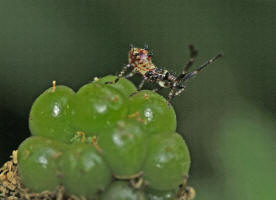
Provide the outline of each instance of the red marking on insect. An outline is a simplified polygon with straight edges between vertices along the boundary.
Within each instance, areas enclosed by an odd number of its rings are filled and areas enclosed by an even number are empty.
[[[150,52],[146,49],[142,48],[131,48],[129,52],[129,57],[128,55],[129,60],[129,64],[133,65],[134,69],[139,72],[143,74],[144,74],[148,71],[152,71],[155,67],[156,68],[154,64],[153,64],[151,60],[151,56]]]

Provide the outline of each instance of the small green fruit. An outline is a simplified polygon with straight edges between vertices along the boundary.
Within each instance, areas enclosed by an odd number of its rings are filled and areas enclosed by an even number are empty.
[[[166,191],[175,189],[179,185],[183,182],[183,179],[188,173],[190,165],[190,157],[189,153],[188,148],[184,141],[180,135],[176,133],[169,133],[165,134],[156,134],[150,137],[148,144],[148,154],[142,168],[144,173],[143,179],[146,181],[150,189],[161,190]]]
[[[67,194],[72,194],[89,198],[95,197],[98,192],[103,190],[110,184],[112,175],[108,167],[102,158],[97,152],[92,145],[82,143],[70,145],[70,147],[64,154],[61,160],[60,165],[61,170],[63,175],[63,183],[65,190]]]
[[[114,181],[107,190],[107,191],[104,192],[100,199],[101,200],[146,200],[146,198],[142,191],[136,190],[131,187],[130,187],[128,183],[123,181]]]
[[[20,177],[24,185],[33,192],[41,192],[46,190],[50,191],[54,191],[61,181],[60,178],[60,171],[58,167],[58,163],[66,146],[63,144],[57,141],[38,136],[32,136],[22,142],[19,147],[18,152],[18,168]]]
[[[117,89],[124,94],[125,94],[126,97],[129,97],[130,94],[134,93],[137,89],[135,85],[130,81],[129,80],[124,78],[120,78],[120,79],[117,83],[113,83],[107,84],[109,87],[113,87]],[[106,84],[104,83],[108,82],[114,82],[117,77],[118,76],[109,75],[107,76],[105,76],[96,81],[98,83]]]
[[[129,100],[129,116],[135,115],[139,117],[143,120],[145,128],[148,132],[155,133],[165,132],[170,131],[176,131],[176,115],[174,110],[172,106],[167,104],[167,101],[163,97],[156,93],[151,91],[146,90],[142,90],[133,96]]]
[[[146,133],[142,130],[141,126],[141,122],[131,119],[122,121],[118,121],[115,126],[110,129],[106,129],[99,137],[98,142],[99,145],[102,150],[102,154],[104,158],[107,162],[111,168],[113,174],[120,177],[127,177],[132,176],[140,172],[142,163],[144,161],[146,154]]]
[[[175,200],[176,194],[177,194],[177,190],[178,188],[173,190],[167,191],[161,191],[149,189],[146,190],[146,195],[148,199],[149,200]]]
[[[38,136],[42,136],[57,140],[64,142],[69,142],[71,138],[74,134],[74,130],[71,124],[71,108],[68,102],[75,94],[73,90],[68,87],[64,86],[57,86],[54,88],[49,88],[38,97],[33,104],[30,112],[29,121],[29,127],[32,134]]]
[[[127,107],[126,103],[127,99],[121,92],[114,88],[109,87],[106,85],[98,83],[90,83],[83,86],[77,93],[72,101],[73,112],[72,115],[72,120],[75,127],[78,131],[83,131],[89,136],[99,135],[103,129],[110,126],[114,124],[119,120],[123,118],[127,115]]]

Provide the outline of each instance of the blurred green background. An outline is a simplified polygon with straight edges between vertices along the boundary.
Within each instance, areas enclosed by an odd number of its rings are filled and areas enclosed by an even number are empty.
[[[29,135],[28,126],[28,114],[32,103],[39,94],[51,85],[53,79],[59,84],[67,85],[76,90],[82,85],[92,80],[94,76],[101,76],[118,73],[124,64],[127,64],[127,53],[130,42],[140,47],[147,43],[153,49],[154,55],[153,61],[157,66],[179,73],[188,59],[188,45],[193,43],[200,52],[195,65],[199,65],[222,50],[225,56],[198,75],[198,77],[189,82],[186,91],[173,102],[178,116],[178,132],[182,134],[190,147],[192,162],[189,184],[195,187],[198,199],[212,200],[229,199],[257,200],[262,199],[276,199],[276,102],[276,56],[276,1],[268,0],[234,0],[230,1],[210,0],[185,1],[181,0],[165,0],[161,1],[145,0],[92,1],[86,0],[35,0],[31,1],[1,0],[0,5],[0,148],[0,164],[7,160],[12,150],[17,148],[21,141]]]

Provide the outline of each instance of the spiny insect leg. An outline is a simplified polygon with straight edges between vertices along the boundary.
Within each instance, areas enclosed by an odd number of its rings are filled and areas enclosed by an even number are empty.
[[[175,95],[176,89],[174,86],[173,89],[172,87],[167,98],[167,101],[170,102]]]
[[[188,63],[186,65],[182,73],[183,74],[187,73],[187,72],[189,69],[193,64],[195,60],[196,55],[197,57],[198,52],[194,47],[193,45],[189,45],[190,54],[190,58]]]
[[[127,79],[132,77],[134,74],[134,72],[132,72],[123,77]]]
[[[185,86],[183,85],[175,85],[172,87],[167,99],[169,102],[176,96],[180,95],[184,90]]]
[[[197,57],[198,52],[194,47],[193,45],[189,45],[190,54],[190,58],[184,69],[180,75],[176,78],[176,81],[178,81],[182,79],[187,73],[189,69],[193,64],[195,60],[196,55]]]
[[[140,91],[142,88],[144,84],[147,79],[148,78],[143,78],[143,79],[140,83],[138,87],[138,91]]]
[[[135,95],[135,94],[141,90],[144,84],[147,79],[148,78],[143,78],[143,79],[140,83],[137,90],[130,95],[131,96]]]
[[[163,87],[162,88],[159,84],[157,85],[156,85],[155,89],[154,87],[152,91],[155,92],[156,92],[160,91]]]
[[[128,64],[124,66],[122,70],[117,77],[113,82],[111,81],[105,82],[105,84],[112,84],[118,82],[120,78],[122,78],[125,73],[129,68],[133,67],[133,65],[129,64]]]
[[[125,73],[129,68],[133,67],[134,66],[130,64],[126,64],[128,65],[124,66],[122,70],[115,81],[114,80],[115,83],[119,81],[120,77],[121,79]]]
[[[185,81],[196,75],[203,69],[207,66],[212,63],[217,59],[220,57],[222,57],[223,54],[222,53],[218,53],[216,56],[210,59],[204,63],[195,70],[186,74],[185,75],[182,79],[182,81]]]
[[[174,96],[178,96],[179,95],[184,91],[185,87],[183,85],[177,92],[176,91]]]

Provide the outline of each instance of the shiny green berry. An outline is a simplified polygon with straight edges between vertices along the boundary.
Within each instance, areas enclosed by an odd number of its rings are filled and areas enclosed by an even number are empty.
[[[128,79],[122,78],[116,83],[111,83],[107,84],[108,86],[113,87],[119,90],[127,96],[125,97],[129,97],[130,94],[134,93],[137,89],[135,85],[130,81]],[[118,76],[109,75],[107,76],[105,76],[96,81],[97,83],[101,83],[106,84],[106,82],[114,82],[117,77]]]
[[[131,187],[128,182],[122,181],[114,181],[110,186],[102,195],[100,199],[101,200],[146,200],[146,198],[142,191],[136,190]]]
[[[142,90],[133,96],[129,100],[129,116],[135,116],[143,120],[144,125],[147,131],[147,132],[156,133],[171,131],[176,131],[176,115],[174,110],[172,106],[168,104],[165,98],[154,92],[146,90]]]
[[[61,159],[60,166],[63,176],[63,183],[66,193],[71,195],[72,194],[79,196],[83,196],[89,199],[96,196],[98,191],[102,191],[110,184],[112,175],[108,167],[105,162],[102,158],[97,152],[92,145],[82,143],[70,145],[70,147],[64,154]]]
[[[29,127],[32,134],[38,136],[42,136],[57,140],[64,142],[69,142],[71,138],[74,134],[74,130],[71,124],[71,108],[68,103],[71,98],[75,95],[74,91],[68,87],[64,86],[56,86],[56,87],[48,89],[44,92],[37,98],[33,104],[30,112],[29,121]]]
[[[172,190],[182,183],[184,178],[188,173],[190,166],[190,157],[189,152],[187,146],[182,138],[179,134],[173,133],[169,133],[165,134],[156,134],[150,137],[148,143],[148,153],[145,161],[142,168],[144,173],[143,178],[150,188],[158,190],[163,190],[165,191]]]
[[[147,189],[145,193],[148,199],[149,200],[175,200],[176,194],[177,194],[177,190],[178,188],[173,190],[167,191],[162,191],[150,189]]]
[[[142,130],[142,123],[134,119],[126,119],[128,120],[118,121],[115,126],[110,129],[106,129],[98,138],[98,143],[102,151],[102,155],[109,165],[111,169],[113,174],[119,177],[127,177],[135,175],[140,172],[142,163],[144,161],[146,154],[146,132]]]
[[[103,84],[97,83],[90,83],[85,85],[79,90],[75,96],[72,101],[72,105],[73,109],[72,118],[73,124],[78,131],[83,131],[89,136],[99,135],[103,129],[110,126],[114,124],[119,120],[126,117],[127,113],[127,107],[126,103],[127,99],[121,92],[116,89]]]
[[[38,136],[32,136],[22,142],[19,147],[18,152],[18,166],[19,174],[23,184],[29,189],[33,192],[41,192],[46,190],[50,191],[54,191],[61,181],[60,177],[61,173],[58,167],[58,162],[62,156],[63,152],[66,147],[64,144],[57,141],[42,137]]]

